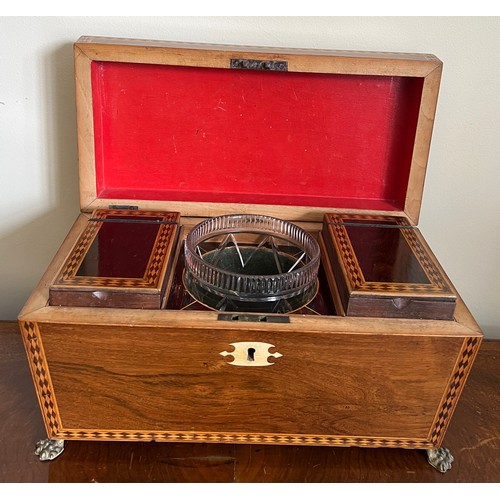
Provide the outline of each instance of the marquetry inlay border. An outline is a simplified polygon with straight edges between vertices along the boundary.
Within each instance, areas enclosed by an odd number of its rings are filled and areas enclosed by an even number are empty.
[[[100,288],[107,287],[143,289],[157,288],[162,278],[162,270],[167,259],[177,232],[179,217],[177,212],[138,211],[124,210],[110,210],[100,209],[95,211],[63,266],[61,271],[53,284],[58,288],[66,286],[88,286]],[[77,272],[105,220],[112,217],[120,217],[138,220],[149,217],[156,217],[160,223],[158,232],[144,276],[139,278],[77,276]]]
[[[339,446],[407,448],[432,448],[432,442],[427,439],[386,437],[348,436],[337,436],[306,434],[296,435],[292,434],[252,433],[175,431],[120,430],[64,429],[62,425],[57,406],[48,368],[43,349],[37,324],[32,322],[20,322],[22,333],[43,418],[49,437],[53,439],[109,441],[154,441],[177,442],[210,442],[252,444],[251,443],[317,446]]]
[[[481,344],[481,337],[470,337],[465,339],[449,382],[448,388],[441,401],[430,432],[428,439],[435,447],[440,445],[452,416],[474,360]]]
[[[34,384],[46,430],[50,438],[56,437],[62,428],[61,422],[54,394],[54,389],[51,382],[49,369],[46,360],[37,323],[21,321],[20,325],[22,336],[30,367]]]
[[[113,440],[124,441],[150,441],[203,443],[212,442],[234,444],[264,444],[287,445],[356,447],[375,447],[423,449],[432,447],[432,443],[424,439],[411,439],[388,437],[371,437],[312,435],[303,434],[299,435],[262,433],[201,432],[181,431],[160,432],[156,431],[129,431],[69,430],[65,429],[58,434],[57,439],[109,441]]]
[[[441,272],[434,263],[419,240],[414,230],[403,217],[353,214],[348,215],[336,214],[325,214],[326,220],[335,239],[340,259],[344,266],[350,286],[353,292],[405,293],[422,294],[426,293],[452,295],[453,293],[448,285]],[[364,277],[348,234],[346,220],[357,222],[361,224],[374,224],[386,222],[401,232],[429,280],[430,283],[404,283],[372,282],[366,281]]]
[[[64,429],[62,424],[37,323],[21,320],[20,325],[24,343],[42,415],[48,435],[52,439],[110,441],[153,441],[176,442],[213,442],[239,444],[277,444],[290,445],[356,447],[376,447],[422,449],[431,448],[440,446],[466,380],[481,343],[481,337],[469,337],[464,340],[449,382],[448,387],[440,403],[427,439],[415,438],[356,436],[340,436],[305,434],[243,433],[233,432],[214,432],[172,431],[76,429]]]

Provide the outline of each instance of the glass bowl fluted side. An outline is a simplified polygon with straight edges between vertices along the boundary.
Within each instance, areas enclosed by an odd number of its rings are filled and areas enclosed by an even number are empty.
[[[193,228],[187,236],[184,244],[187,286],[193,290],[204,289],[217,296],[232,302],[262,302],[286,300],[304,294],[305,300],[309,300],[316,287],[320,258],[319,245],[311,235],[296,225],[287,221],[263,215],[224,215],[205,220]]]

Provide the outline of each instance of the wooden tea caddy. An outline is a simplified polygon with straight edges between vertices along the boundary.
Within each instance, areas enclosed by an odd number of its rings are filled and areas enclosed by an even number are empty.
[[[404,217],[416,232],[442,67],[442,63],[433,55],[219,46],[82,36],[74,45],[81,203],[81,213],[18,318],[47,434],[37,452],[43,460],[60,453],[64,440],[97,440],[246,443],[334,446],[425,448],[434,466],[444,472],[453,459],[441,444],[483,337],[481,331],[447,277],[443,276],[455,302],[451,319],[351,316],[343,309],[325,239],[325,214]],[[171,308],[167,300],[174,283],[174,268],[182,259],[182,242],[188,230],[205,218],[232,213],[264,214],[293,221],[317,237],[322,246],[323,272],[337,312],[324,314],[234,314],[205,309]],[[50,305],[49,296],[96,210],[179,212],[175,262],[166,274],[165,298],[161,307],[150,309],[110,302],[113,307]],[[244,357],[249,346],[260,355],[250,360]],[[431,265],[443,271],[428,247]]]

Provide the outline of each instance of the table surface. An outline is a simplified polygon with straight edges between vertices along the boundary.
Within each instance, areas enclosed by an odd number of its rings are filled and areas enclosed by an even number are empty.
[[[92,482],[119,483],[324,483],[500,483],[500,341],[484,340],[442,445],[450,449],[455,459],[451,470],[443,474],[428,465],[424,450],[257,445],[104,442],[66,442],[64,453],[52,462],[41,462],[34,453],[35,443],[46,436],[17,322],[0,321],[0,483],[88,483]]]

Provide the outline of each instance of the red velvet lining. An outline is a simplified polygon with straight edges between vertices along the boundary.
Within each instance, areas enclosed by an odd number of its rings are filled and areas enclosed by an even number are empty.
[[[407,185],[423,82],[422,78],[341,75],[182,67],[124,63],[92,62],[92,77],[97,193],[100,198],[298,205],[349,208],[403,209]]]

